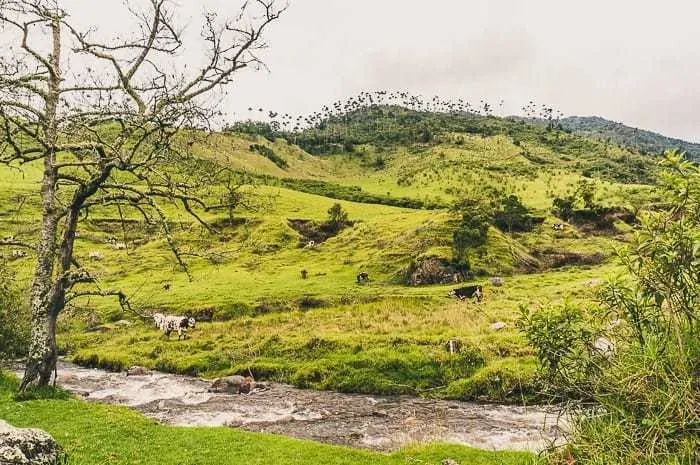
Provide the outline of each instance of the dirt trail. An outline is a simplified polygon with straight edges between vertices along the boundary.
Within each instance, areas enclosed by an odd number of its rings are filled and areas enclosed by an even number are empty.
[[[551,408],[477,404],[465,402],[431,400],[406,396],[394,397],[371,396],[296,389],[288,385],[272,383],[271,389],[244,395],[215,394],[207,392],[209,382],[196,378],[160,373],[143,376],[135,376],[83,368],[61,362],[58,371],[58,384],[88,400],[129,406],[166,424],[184,426],[230,426],[252,431],[273,433],[330,443],[383,451],[392,451],[411,443],[433,441],[455,443],[496,450],[511,449],[539,451],[549,440],[558,439],[562,432],[557,425],[558,412]]]

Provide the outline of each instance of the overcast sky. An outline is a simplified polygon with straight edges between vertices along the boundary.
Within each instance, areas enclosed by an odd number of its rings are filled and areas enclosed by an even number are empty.
[[[291,7],[267,35],[270,47],[263,55],[271,72],[245,73],[238,82],[225,106],[239,118],[247,117],[249,105],[283,112],[306,113],[364,90],[404,90],[429,96],[460,97],[475,103],[483,98],[495,104],[504,99],[504,113],[519,114],[519,108],[530,100],[549,105],[569,115],[596,115],[692,141],[700,141],[700,3],[695,0],[590,0],[584,1],[538,0],[291,0]],[[197,19],[205,6],[216,8],[221,15],[236,15],[240,0],[179,0],[182,18],[198,31]],[[68,0],[74,7],[79,6],[79,16],[119,18],[111,13],[122,8],[119,0]],[[202,57],[193,55],[192,62]]]

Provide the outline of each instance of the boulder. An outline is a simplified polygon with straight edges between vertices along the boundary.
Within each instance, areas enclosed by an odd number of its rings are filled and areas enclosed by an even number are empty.
[[[151,375],[152,371],[144,367],[140,366],[132,366],[126,370],[126,375],[129,376],[144,376]]]
[[[247,394],[255,387],[255,381],[250,377],[245,377],[238,375],[234,375],[216,379],[208,389],[208,392],[238,394]]]
[[[496,287],[502,287],[505,283],[502,277],[494,277],[492,278],[491,279],[491,284]]]
[[[7,465],[57,465],[63,462],[64,455],[58,443],[47,433],[41,430],[35,429],[30,429],[16,428],[0,419],[0,464]]]
[[[593,350],[607,358],[613,357],[615,350],[615,343],[606,337],[602,336],[596,339],[593,343]]]

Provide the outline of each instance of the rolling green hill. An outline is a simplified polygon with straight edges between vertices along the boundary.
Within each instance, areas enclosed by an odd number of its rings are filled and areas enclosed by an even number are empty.
[[[209,212],[203,217],[220,229],[213,235],[182,212],[168,207],[175,239],[189,261],[190,277],[175,265],[162,233],[149,228],[137,217],[105,208],[92,210],[80,228],[75,257],[98,276],[102,287],[124,290],[142,313],[159,311],[194,315],[202,322],[187,341],[168,340],[108,298],[77,302],[60,319],[60,349],[79,363],[118,369],[135,363],[168,371],[208,376],[253,372],[256,376],[314,388],[373,393],[409,393],[463,399],[523,401],[537,396],[534,356],[513,325],[520,304],[534,305],[561,299],[590,300],[596,285],[616,271],[609,261],[615,246],[625,241],[636,211],[653,198],[654,158],[577,135],[512,119],[414,111],[396,107],[374,107],[323,120],[319,125],[295,132],[273,131],[264,124],[235,125],[226,132],[200,136],[192,149],[211,167],[228,168],[244,183],[245,206],[231,213]],[[511,232],[491,224],[484,244],[469,251],[470,270],[460,275],[466,282],[483,284],[486,295],[484,302],[454,301],[446,295],[456,284],[444,280],[460,269],[453,259],[452,237],[462,217],[453,208],[460,199],[486,193],[500,199],[515,194],[536,220],[531,231]],[[21,170],[0,167],[0,234],[30,240],[38,233],[38,166],[27,164]],[[572,195],[582,184],[591,187],[595,211],[578,205],[569,218],[561,219],[552,214],[553,199]],[[31,276],[32,256],[15,258],[3,251],[20,284],[26,287]],[[337,201],[348,214],[350,222],[329,234],[324,233],[329,208]],[[443,345],[449,338],[460,338],[465,344],[461,354],[446,354]],[[505,276],[505,287],[494,287],[488,282],[492,276]],[[369,272],[370,283],[358,284],[355,278],[359,271]],[[506,322],[505,330],[491,330],[491,323]],[[553,231],[552,223],[566,223],[565,231]],[[442,284],[416,285],[427,277]]]

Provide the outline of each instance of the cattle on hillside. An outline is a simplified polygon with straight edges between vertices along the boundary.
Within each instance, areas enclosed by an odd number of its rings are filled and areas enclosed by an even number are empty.
[[[480,302],[483,298],[483,291],[482,286],[478,285],[474,285],[470,286],[466,286],[451,290],[448,295],[452,297],[456,297],[462,300],[470,298],[475,298]]]

